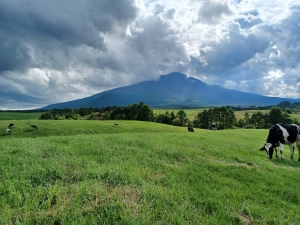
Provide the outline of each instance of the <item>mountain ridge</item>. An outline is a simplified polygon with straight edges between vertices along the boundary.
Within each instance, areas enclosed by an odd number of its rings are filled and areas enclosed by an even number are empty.
[[[247,106],[254,105],[258,106],[275,105],[283,101],[288,101],[293,102],[300,101],[300,99],[294,99],[264,96],[256,94],[243,92],[231,89],[227,89],[217,85],[209,85],[195,78],[176,72],[165,75],[161,75],[158,80],[144,81],[139,83],[104,91],[88,97],[71,101],[53,104],[46,106],[40,109],[47,110],[57,108],[57,109],[68,108],[96,108],[96,107],[100,108],[108,106],[124,106],[136,103],[143,102],[153,108],[180,107],[208,107],[228,105],[235,106]]]

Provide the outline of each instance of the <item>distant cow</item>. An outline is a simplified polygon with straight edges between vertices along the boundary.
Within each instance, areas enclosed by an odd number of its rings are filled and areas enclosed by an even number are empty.
[[[212,130],[217,130],[217,127],[215,122],[212,122],[211,125]]]
[[[12,130],[8,128],[7,130],[6,128],[6,133],[12,134]]]
[[[276,153],[276,157],[278,157],[277,152],[277,147],[280,146],[280,148],[281,158],[284,159],[283,151],[284,149],[284,145],[289,145],[290,150],[291,154],[290,155],[290,159],[293,160],[294,150],[294,143],[296,142],[297,147],[298,151],[298,161],[300,161],[300,127],[294,124],[285,124],[279,123],[281,124],[276,124],[274,125],[270,128],[266,143],[265,144],[260,150],[263,151],[264,149],[267,153],[269,158],[272,159],[273,153],[275,148]]]
[[[190,132],[194,132],[194,131],[193,127],[189,125],[188,128],[189,133]]]
[[[9,129],[15,125],[14,123],[10,123],[8,127],[8,129]]]
[[[30,124],[30,128],[34,129],[38,129],[37,125],[32,124],[31,126]]]

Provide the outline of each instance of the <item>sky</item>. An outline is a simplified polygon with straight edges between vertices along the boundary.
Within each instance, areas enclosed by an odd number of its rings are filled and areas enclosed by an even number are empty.
[[[142,81],[157,80],[160,76],[173,72],[179,72],[198,79],[210,85],[219,85],[226,88],[268,96],[300,98],[300,0],[155,0],[0,0],[0,110],[19,109],[33,109],[56,103],[87,97],[100,92],[137,83]]]

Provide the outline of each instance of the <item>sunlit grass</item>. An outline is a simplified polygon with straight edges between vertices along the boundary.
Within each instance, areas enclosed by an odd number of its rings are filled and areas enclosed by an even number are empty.
[[[15,126],[16,134],[0,136],[1,147],[0,156],[0,224],[178,224],[296,224],[300,221],[299,210],[300,196],[298,192],[298,184],[300,180],[300,163],[296,161],[276,159],[268,160],[266,153],[257,150],[264,144],[268,130],[224,130],[216,131],[197,129],[192,134],[183,127],[176,127],[153,123],[132,121],[119,121],[120,126],[114,127],[112,121],[44,121],[40,125],[40,129],[27,132],[27,121],[21,121]],[[285,154],[287,159],[289,154],[287,150]],[[280,213],[277,209],[284,209]],[[84,132],[89,130],[94,132]]]

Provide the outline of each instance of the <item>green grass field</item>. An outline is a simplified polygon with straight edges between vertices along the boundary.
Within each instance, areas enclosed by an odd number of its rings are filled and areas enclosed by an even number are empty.
[[[8,121],[1,120],[0,125],[3,129],[0,139],[0,224],[298,224],[300,220],[299,210],[300,196],[298,189],[300,181],[300,162],[289,160],[289,152],[286,147],[285,160],[277,159],[269,160],[266,153],[258,150],[264,144],[268,130],[248,129],[222,130],[216,131],[196,129],[194,133],[189,133],[185,127],[178,127],[148,122],[130,121],[118,121],[119,126],[113,126],[114,121],[42,121],[31,119],[27,120],[17,120],[12,135],[4,133]],[[39,125],[38,131],[28,128],[31,123]]]
[[[12,120],[10,121],[17,120],[37,120],[43,112],[31,112],[27,113],[19,112],[10,112],[4,111],[6,112],[0,112],[0,121],[3,120]],[[187,114],[188,119],[191,121],[195,120],[195,119],[199,112],[203,111],[204,109],[202,108],[200,109],[184,109],[184,110]],[[244,119],[244,115],[247,111],[248,112],[250,116],[255,112],[257,112],[257,110],[244,110],[242,111],[235,111],[235,115],[237,119]],[[164,114],[167,110],[170,114],[173,110],[175,114],[179,111],[179,110],[180,109],[153,109],[154,114]],[[300,113],[296,113],[298,114],[291,114],[291,117],[296,118],[300,121]],[[259,110],[263,113],[267,113],[271,110]]]
[[[199,112],[201,112],[205,109],[184,109],[184,110],[187,114],[188,119],[191,121],[195,120],[195,119]],[[258,110],[241,110],[242,111],[235,111],[234,113],[237,119],[237,120],[242,119],[244,119],[244,116],[246,112],[248,112],[250,117],[251,117],[254,112],[258,112]],[[153,109],[153,112],[159,114],[165,114],[165,113],[167,110],[170,114],[173,110],[175,114],[180,110],[178,109]],[[296,113],[298,114],[293,114],[289,115],[293,118],[297,118],[300,122],[300,113]],[[271,110],[259,110],[261,112],[264,114],[269,112]]]
[[[26,113],[22,112],[14,112],[4,111],[0,111],[0,121],[3,120],[38,120],[42,112],[30,112]]]
[[[183,109],[186,113],[187,114],[187,118],[191,121],[195,120],[195,119],[199,112],[203,111],[205,109],[203,108],[199,109]],[[165,114],[165,113],[167,110],[170,114],[173,111],[175,114],[176,116],[176,113],[180,110],[178,109],[153,109],[153,113],[160,114]]]

